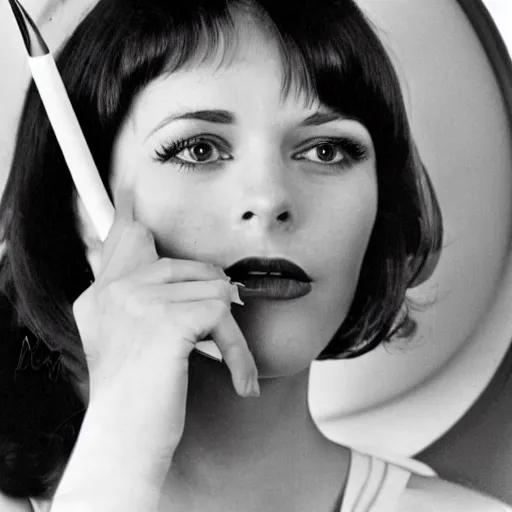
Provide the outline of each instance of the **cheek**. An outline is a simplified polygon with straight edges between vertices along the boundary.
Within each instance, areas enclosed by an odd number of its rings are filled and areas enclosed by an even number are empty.
[[[348,186],[340,186],[338,190],[334,189],[330,192],[330,196],[325,198],[315,206],[318,213],[314,216],[317,229],[313,230],[313,240],[316,247],[322,250],[322,258],[331,270],[337,269],[336,275],[347,277],[358,273],[373,229],[377,212],[377,187],[373,172],[357,178]]]
[[[351,275],[358,276],[366,251],[375,221],[377,210],[376,198],[368,198],[368,200],[355,204],[350,205],[350,209],[345,218],[347,219],[342,230],[343,235],[337,239],[338,246],[337,250],[342,254],[346,254],[346,264]]]
[[[336,319],[347,313],[356,290],[362,265],[373,229],[377,212],[377,189],[375,181],[370,178],[361,182],[358,186],[340,191],[337,201],[332,203],[329,222],[325,216],[323,221],[329,228],[322,239],[317,239],[317,247],[321,247],[324,254],[323,260],[326,271],[323,277],[327,281],[325,303],[331,304],[327,308]]]
[[[139,179],[136,188],[136,218],[153,232],[161,256],[189,259],[202,259],[203,249],[211,244],[212,233],[218,232],[220,221],[214,213],[216,209],[211,200],[211,195],[203,196],[197,187],[188,186],[180,180],[147,180]]]

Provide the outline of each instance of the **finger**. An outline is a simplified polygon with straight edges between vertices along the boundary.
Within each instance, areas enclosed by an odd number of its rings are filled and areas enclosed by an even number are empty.
[[[161,284],[147,285],[144,289],[144,300],[150,303],[158,303],[165,302],[170,303],[203,301],[204,300],[222,300],[228,305],[235,303],[239,305],[244,305],[240,298],[237,286],[225,280],[209,280],[207,281],[194,281],[165,284]]]
[[[223,358],[231,373],[232,381],[236,391],[239,395],[244,397],[251,396],[259,396],[258,371],[253,357],[248,347],[244,336],[241,330],[231,314],[227,314],[216,326],[211,333],[214,340],[219,349],[222,354]]]
[[[109,282],[118,278],[126,276],[133,273],[154,263],[158,260],[158,256],[154,238],[150,230],[137,221],[128,222],[122,219],[115,222],[112,231],[105,242],[103,249],[101,263],[102,261],[100,276],[97,278],[105,282]]]
[[[134,217],[135,195],[133,188],[126,186],[120,185],[115,194],[115,199],[116,217],[123,220],[127,222],[134,222]]]
[[[176,282],[222,280],[229,281],[228,277],[221,268],[212,264],[192,260],[188,260],[169,258],[160,258],[152,264],[140,271],[133,279],[137,282],[149,284],[171,283]]]
[[[242,332],[234,319],[228,306],[220,299],[209,300],[174,304],[172,308],[174,318],[180,318],[179,325],[172,321],[169,330],[166,326],[164,332],[172,332],[176,335],[175,342],[165,343],[165,350],[172,352],[173,358],[188,362],[191,351],[196,348],[196,344],[207,337],[213,338],[231,374],[232,381],[237,393],[243,397],[259,395],[258,372],[252,355]],[[161,352],[162,347],[158,347]]]
[[[116,191],[115,198],[115,216],[114,221],[103,247],[103,259],[108,260],[118,244],[125,234],[126,230],[134,223],[134,192],[126,187],[121,187]]]
[[[101,272],[102,262],[102,256],[103,248],[100,241],[96,246],[88,245],[86,249],[86,257],[92,272],[95,280]]]
[[[104,260],[108,260],[122,236],[127,226],[130,226],[134,221],[134,216],[133,212],[134,208],[134,192],[127,187],[119,187],[115,194],[115,215],[113,224],[103,245],[102,250],[102,257]]]
[[[135,205],[135,193],[133,187],[130,187],[128,172],[126,172],[120,177],[120,182],[115,189],[113,193],[114,197],[115,216],[113,224],[111,228],[105,244],[106,248],[105,251],[108,255],[109,250],[109,246],[114,245],[122,233],[126,225],[131,225],[135,219],[134,213]]]
[[[101,274],[103,279],[107,281],[127,274],[138,268],[143,267],[157,260],[158,256],[153,235],[148,229],[136,220],[134,215],[135,203],[135,195],[133,187],[128,186],[126,176],[116,189],[115,196],[115,203],[116,211],[113,225],[103,245],[101,253]]]

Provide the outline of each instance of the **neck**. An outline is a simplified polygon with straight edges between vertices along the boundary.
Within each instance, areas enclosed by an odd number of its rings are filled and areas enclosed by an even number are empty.
[[[169,494],[180,497],[183,504],[186,500],[189,510],[199,509],[202,496],[212,511],[212,500],[219,499],[219,510],[228,510],[225,500],[234,504],[239,496],[243,506],[237,510],[252,510],[249,501],[254,500],[254,509],[305,510],[321,510],[311,491],[313,485],[324,497],[334,493],[327,500],[337,500],[348,469],[349,451],[330,442],[320,433],[311,417],[308,406],[309,369],[290,377],[260,379],[261,396],[257,398],[241,398],[234,392],[227,367],[199,356],[191,360],[185,432],[174,458],[168,482]],[[312,509],[304,506],[304,491],[315,503]],[[277,501],[270,507],[268,501],[270,495]],[[281,503],[276,503],[281,499],[286,500],[286,507]]]

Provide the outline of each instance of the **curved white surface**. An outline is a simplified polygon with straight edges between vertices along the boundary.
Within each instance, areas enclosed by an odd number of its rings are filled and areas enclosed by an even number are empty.
[[[420,150],[437,190],[445,220],[446,232],[442,256],[433,278],[410,294],[414,298],[434,304],[415,314],[420,332],[411,340],[397,341],[355,360],[315,363],[313,368],[310,402],[313,415],[327,436],[339,442],[380,452],[408,456],[425,448],[449,429],[473,403],[489,382],[507,350],[512,336],[512,282],[509,241],[511,233],[512,162],[510,125],[494,73],[477,35],[456,1],[388,0],[360,0],[392,50],[406,91],[412,125]]]
[[[491,66],[474,30],[456,0],[359,0],[360,5],[367,11],[392,54],[403,83],[414,134],[439,196],[446,227],[445,247],[437,270],[429,281],[414,291],[410,296],[435,304],[415,314],[419,324],[419,333],[413,340],[398,341],[355,360],[315,363],[312,369],[310,404],[313,415],[327,436],[341,443],[399,456],[412,455],[430,444],[452,426],[471,405],[486,386],[507,350],[512,333],[512,273],[508,241],[512,233],[512,157],[510,125]],[[0,84],[2,116],[0,120],[0,185],[4,181],[10,159],[16,124],[29,74],[23,46],[7,2],[0,2],[0,61],[6,77]],[[76,0],[71,4],[62,0],[23,0],[24,5],[36,18],[50,47],[56,49],[70,32],[76,21],[95,0]]]

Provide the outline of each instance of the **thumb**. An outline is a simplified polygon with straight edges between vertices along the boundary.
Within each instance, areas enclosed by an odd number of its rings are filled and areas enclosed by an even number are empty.
[[[115,200],[116,218],[128,222],[134,222],[134,213],[135,197],[134,190],[126,186],[120,186],[115,193]]]
[[[100,241],[98,239],[98,245],[93,247],[87,247],[87,252],[86,257],[91,269],[95,280],[96,280],[101,271],[102,259],[102,246]]]
[[[114,196],[114,200],[116,211],[114,221],[109,233],[101,248],[101,254],[99,258],[101,265],[101,277],[105,283],[152,263],[158,259],[154,237],[151,231],[135,219],[135,193],[133,189],[125,186],[118,186]]]

